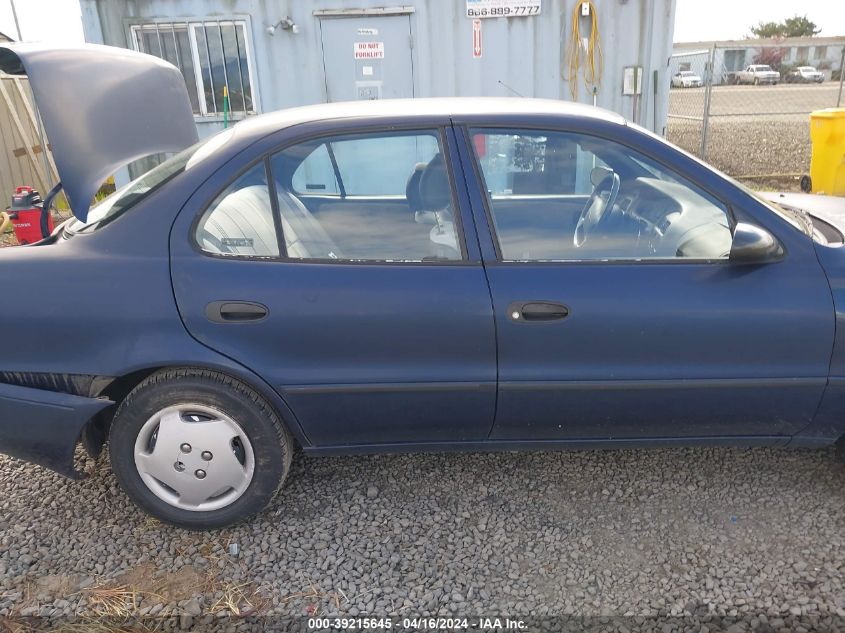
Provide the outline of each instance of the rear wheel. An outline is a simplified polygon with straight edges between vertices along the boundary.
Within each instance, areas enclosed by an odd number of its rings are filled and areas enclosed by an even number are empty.
[[[122,487],[141,508],[161,520],[190,529],[212,529],[229,525],[259,512],[270,503],[289,472],[293,448],[292,438],[271,406],[254,390],[227,375],[199,369],[158,371],[140,384],[126,398],[117,411],[110,433],[110,454],[112,467]]]

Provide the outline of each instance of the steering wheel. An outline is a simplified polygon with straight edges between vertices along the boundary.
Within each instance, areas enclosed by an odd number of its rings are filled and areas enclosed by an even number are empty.
[[[579,217],[574,234],[573,242],[575,247],[582,247],[590,233],[599,223],[613,206],[617,198],[620,186],[620,177],[614,172],[609,172],[601,181],[596,184]]]

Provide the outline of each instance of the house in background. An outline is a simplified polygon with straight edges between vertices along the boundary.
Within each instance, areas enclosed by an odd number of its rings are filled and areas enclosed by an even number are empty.
[[[789,67],[805,65],[813,66],[825,73],[825,80],[838,79],[845,48],[845,35],[836,37],[815,37],[772,39],[757,39],[685,42],[674,44],[671,67],[672,74],[685,70],[691,70],[703,76],[705,64],[708,58],[710,50],[715,46],[714,64],[714,84],[730,83],[735,73],[754,63],[767,63],[756,59],[766,49],[777,49],[782,52],[781,63]]]
[[[223,128],[227,86],[230,118],[238,119],[248,114],[329,101],[406,97],[453,96],[524,96],[571,100],[565,60],[571,33],[571,18],[579,0],[520,0],[504,4],[496,0],[421,0],[309,0],[80,0],[86,41],[140,50],[164,58],[180,68],[185,78],[201,138]],[[664,128],[668,104],[668,69],[676,0],[609,0],[598,4],[596,10],[604,56],[604,72],[595,97],[596,104],[620,113],[659,133]],[[642,67],[639,96],[623,93],[625,67]],[[579,101],[592,102],[594,97],[579,78]],[[524,8],[501,18],[504,5]],[[589,34],[589,18],[581,18],[582,33]],[[477,14],[498,16],[473,19]]]

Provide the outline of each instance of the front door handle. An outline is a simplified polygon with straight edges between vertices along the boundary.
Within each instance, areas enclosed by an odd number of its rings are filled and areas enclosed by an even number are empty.
[[[528,301],[526,302],[517,302],[511,303],[508,307],[508,317],[515,322],[527,322],[525,323],[556,321],[566,318],[570,312],[568,307],[562,304],[556,302],[540,301]]]
[[[215,301],[207,305],[206,310],[206,315],[209,320],[216,323],[234,323],[253,322],[262,320],[268,316],[269,312],[268,308],[260,303],[241,301]]]

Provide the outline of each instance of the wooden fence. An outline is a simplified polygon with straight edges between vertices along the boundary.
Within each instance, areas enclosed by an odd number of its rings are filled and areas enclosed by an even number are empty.
[[[21,185],[29,185],[35,188],[44,196],[58,180],[55,164],[47,142],[46,162],[39,136],[35,109],[32,104],[31,94],[27,79],[18,77],[0,74],[0,211],[8,206],[15,187]]]

